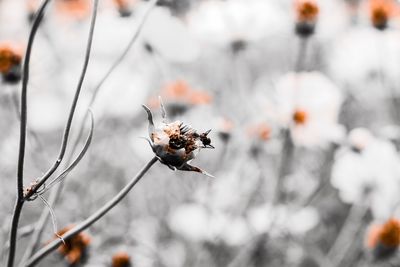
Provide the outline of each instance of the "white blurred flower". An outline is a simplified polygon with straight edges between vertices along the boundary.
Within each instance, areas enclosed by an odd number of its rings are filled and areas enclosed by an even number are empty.
[[[330,69],[334,77],[343,83],[348,84],[353,93],[362,94],[367,94],[372,98],[389,96],[393,93],[388,88],[382,88],[382,85],[378,85],[370,86],[372,78],[376,83],[380,83],[380,75],[382,75],[386,83],[392,84],[397,84],[399,80],[398,75],[400,68],[400,62],[396,59],[400,57],[400,35],[397,31],[389,30],[381,32],[371,28],[363,28],[359,27],[348,31],[347,33],[337,38],[333,48],[333,52],[329,55]]]
[[[362,150],[366,147],[372,142],[374,141],[374,137],[373,136],[369,130],[364,128],[356,128],[351,131],[348,136],[348,142],[351,146],[357,150],[361,151]]]
[[[339,89],[325,76],[321,73],[317,72],[303,72],[301,73],[289,73],[280,78],[276,85],[275,92],[275,101],[270,109],[272,119],[276,119],[284,127],[290,127],[292,137],[295,144],[308,147],[325,146],[330,142],[337,142],[342,138],[344,130],[342,126],[338,124],[338,117],[343,98]]]
[[[250,209],[247,214],[249,223],[254,230],[259,234],[265,233],[269,233],[273,235],[278,235],[281,233],[288,231],[292,234],[297,235],[302,235],[314,228],[319,223],[319,216],[317,211],[311,207],[307,207],[293,212],[288,206],[271,206],[269,203],[261,206],[255,207]]]
[[[172,212],[169,217],[169,223],[170,227],[173,231],[194,242],[203,242],[207,241],[211,242],[218,241],[222,241],[226,244],[232,246],[239,246],[245,244],[251,236],[249,227],[244,218],[239,216],[232,216],[219,211],[206,209],[206,207],[200,204],[183,204]]]
[[[204,206],[196,204],[184,204],[178,208],[170,214],[169,221],[170,228],[175,232],[193,241],[199,242],[202,241],[207,240],[208,231],[209,219],[208,213]]]
[[[174,62],[182,63],[194,61],[199,55],[200,49],[197,43],[187,27],[180,19],[171,15],[169,10],[160,7],[153,9],[143,28],[142,37],[144,41],[149,43],[155,50],[168,60]]]
[[[361,150],[357,151],[347,148],[343,148],[337,153],[335,162],[333,166],[331,184],[339,190],[340,196],[343,201],[349,203],[361,204],[370,203],[373,214],[375,218],[386,218],[391,214],[392,210],[400,199],[398,195],[400,188],[400,158],[393,144],[387,141],[377,139],[371,135],[365,143],[361,146]],[[355,134],[351,132],[350,137],[354,139]],[[365,134],[362,134],[360,139],[364,139]],[[359,134],[361,130],[356,130]]]
[[[284,13],[271,1],[253,0],[240,0],[222,1],[210,0],[201,2],[189,15],[188,20],[189,26],[199,39],[207,44],[211,44],[219,46],[225,46],[230,44],[235,41],[241,40],[247,42],[256,41],[273,34],[284,31],[285,26],[289,26]]]

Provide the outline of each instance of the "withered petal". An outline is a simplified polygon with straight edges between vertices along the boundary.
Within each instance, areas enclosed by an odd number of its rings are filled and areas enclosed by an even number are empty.
[[[153,138],[152,133],[156,132],[155,131],[155,128],[153,120],[153,116],[150,110],[147,106],[143,105],[142,106],[145,110],[147,112],[149,125],[148,126],[148,130],[149,136],[152,141],[154,141]]]
[[[184,164],[180,167],[178,169],[182,171],[189,171],[198,172],[203,174],[209,177],[214,178],[216,177],[203,170],[197,167],[191,165],[187,163],[186,163]]]

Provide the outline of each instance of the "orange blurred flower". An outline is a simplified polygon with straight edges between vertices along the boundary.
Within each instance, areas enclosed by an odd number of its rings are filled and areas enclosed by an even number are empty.
[[[65,241],[65,243],[58,248],[58,252],[65,257],[65,258],[70,265],[73,265],[79,263],[83,261],[85,257],[87,252],[87,248],[91,241],[90,237],[86,234],[84,233],[80,233],[70,239]],[[57,235],[60,236],[64,234],[68,231],[73,228],[73,225],[66,227],[58,232]]]
[[[396,7],[394,2],[390,0],[370,0],[369,3],[369,9],[371,22],[374,27],[380,30],[384,30],[387,26],[389,19],[394,15],[396,11]]]
[[[271,128],[265,123],[260,123],[260,124],[250,127],[248,132],[249,132],[250,135],[259,139],[260,140],[264,141],[268,141],[270,139],[271,135]]]
[[[21,50],[16,48],[16,46],[6,43],[1,43],[0,46],[0,73],[4,73],[2,74],[8,73],[11,69],[13,67],[17,65],[20,65],[22,60],[22,54]]]
[[[317,19],[319,12],[319,8],[317,2],[314,0],[297,0],[295,3],[296,10],[296,14],[298,22],[315,22]]]
[[[112,267],[131,267],[131,259],[129,255],[125,252],[119,252],[115,254],[114,254],[112,258]]]
[[[89,0],[57,0],[56,3],[56,7],[58,12],[63,15],[69,17],[71,17],[79,19],[83,19],[89,16],[90,12],[90,8],[91,8]]]
[[[168,103],[177,103],[189,105],[198,105],[209,104],[212,100],[211,95],[205,91],[193,89],[186,81],[182,80],[177,80],[168,84],[162,89],[160,94],[163,99],[168,106]],[[152,108],[158,106],[158,97],[154,97],[150,99],[149,104]]]
[[[392,218],[385,223],[381,225],[376,224],[371,226],[368,231],[366,240],[366,244],[367,248],[372,249],[374,253],[374,255],[378,258],[389,256],[396,251],[400,244],[400,220]]]
[[[382,225],[372,225],[368,233],[367,240],[367,247],[371,248],[375,248],[379,243],[385,246],[390,247],[398,247],[400,244],[400,220],[392,218]]]
[[[298,125],[302,125],[306,123],[308,118],[308,115],[306,111],[298,109],[293,114],[293,121]]]

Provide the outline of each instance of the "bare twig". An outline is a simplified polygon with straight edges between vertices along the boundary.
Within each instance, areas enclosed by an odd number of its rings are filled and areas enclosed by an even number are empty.
[[[158,159],[155,157],[150,160],[136,176],[115,196],[113,198],[85,220],[77,225],[73,228],[61,236],[62,239],[66,241],[88,228],[105,215],[123,199],[144,175],[154,164]],[[39,262],[46,256],[62,244],[62,240],[58,239],[53,241],[40,250],[31,257],[28,261],[25,266],[30,267],[35,266]]]
[[[45,10],[50,0],[44,0],[36,13],[29,36],[23,67],[22,81],[21,104],[20,138],[17,174],[17,197],[14,210],[10,234],[10,246],[7,267],[13,267],[14,263],[16,248],[16,244],[19,220],[24,202],[23,187],[23,181],[24,165],[26,141],[27,121],[27,87],[29,79],[29,68],[31,53],[35,37]]]
[[[53,165],[49,169],[39,180],[37,184],[26,195],[24,200],[28,199],[37,192],[40,187],[45,183],[58,168],[64,158],[68,143],[69,136],[73,119],[78,101],[88,66],[90,58],[92,45],[95,26],[96,22],[98,5],[98,0],[95,0],[92,15],[89,33],[83,66],[80,78],[79,77],[78,83],[73,100],[70,110],[63,136],[60,150],[59,154],[56,160]]]

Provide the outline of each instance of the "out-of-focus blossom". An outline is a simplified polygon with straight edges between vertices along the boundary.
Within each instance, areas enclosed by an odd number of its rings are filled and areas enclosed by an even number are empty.
[[[332,53],[329,56],[330,69],[333,76],[338,82],[348,85],[349,90],[359,99],[364,102],[369,101],[375,101],[384,97],[390,97],[395,92],[398,96],[399,90],[391,91],[399,81],[398,72],[400,68],[400,64],[397,58],[400,57],[400,35],[397,31],[391,30],[380,32],[370,28],[360,27],[355,27],[337,38],[334,44]],[[385,86],[382,85],[382,79],[384,80]]]
[[[55,6],[58,13],[60,15],[64,17],[68,17],[76,19],[83,19],[89,16],[90,13],[91,3],[89,0],[57,0]]]
[[[244,218],[228,215],[222,212],[206,210],[208,209],[200,204],[184,204],[175,210],[170,214],[169,223],[172,230],[190,240],[197,242],[211,242],[222,241],[226,244],[232,246],[237,246],[245,244],[249,240],[251,236],[249,227]]]
[[[233,130],[234,126],[233,122],[226,118],[222,118],[219,123],[217,131],[220,138],[225,142],[229,141]]]
[[[364,128],[356,128],[351,131],[348,136],[348,142],[352,149],[359,152],[363,151],[363,149],[367,147],[370,143],[374,141],[374,137],[373,136],[369,130]]]
[[[265,204],[265,205],[254,207],[248,210],[248,220],[253,229],[260,234],[265,233],[278,234],[287,231],[295,235],[301,235],[314,228],[319,223],[319,216],[316,210],[310,207],[305,208],[297,211],[291,211],[290,208],[283,206],[273,206],[269,204]]]
[[[118,252],[112,256],[112,262],[111,266],[114,267],[130,267],[132,266],[131,261],[131,259],[128,253],[124,252]]]
[[[394,1],[390,0],[370,0],[369,3],[369,11],[370,19],[372,24],[376,29],[383,30],[387,28],[389,19],[395,14],[395,11],[396,7]]]
[[[164,120],[160,127],[155,128],[152,113],[146,106],[143,106],[147,113],[149,124],[148,131],[149,129],[149,142],[153,151],[160,162],[166,165],[173,170],[192,171],[201,173],[211,177],[213,176],[199,168],[189,164],[195,157],[197,152],[202,148],[214,148],[211,144],[211,139],[207,137],[209,132],[209,131],[199,134],[195,130],[179,121],[168,123],[166,121],[166,113],[162,104],[161,106],[163,118]]]
[[[79,233],[72,238],[66,241],[58,248],[58,252],[65,257],[66,261],[71,265],[73,265],[84,262],[86,260],[88,247],[91,241],[90,237],[84,233]],[[74,227],[72,226],[68,226],[57,233],[58,237],[62,235]]]
[[[197,59],[200,53],[200,49],[197,43],[187,27],[179,18],[172,16],[169,10],[165,8],[160,7],[153,9],[142,30],[142,38],[146,43],[150,44],[152,48],[164,58],[172,62],[183,63],[192,62]]]
[[[314,33],[315,25],[317,21],[319,12],[319,7],[316,0],[295,0],[296,20],[296,32],[299,36],[303,37],[307,37]]]
[[[392,255],[397,251],[400,244],[400,221],[397,219],[391,218],[383,224],[373,224],[369,227],[366,238],[366,247],[372,251],[375,258],[380,259],[386,258]]]
[[[333,167],[331,181],[332,185],[338,189],[341,198],[345,203],[364,204],[369,204],[374,217],[379,219],[386,218],[392,213],[394,208],[399,201],[400,179],[400,158],[394,145],[387,141],[378,139],[370,135],[366,134],[364,130],[358,130],[350,134],[352,141],[356,148],[352,147],[348,148],[343,148],[337,153]]]
[[[270,126],[266,123],[260,123],[260,124],[252,126],[248,129],[248,132],[251,137],[263,141],[267,141],[271,138],[271,134],[272,130]]]
[[[170,83],[163,87],[159,95],[165,100],[165,105],[168,111],[173,117],[182,113],[186,111],[189,107],[198,105],[202,105],[211,103],[212,99],[211,95],[205,91],[193,89],[186,81],[182,80],[177,80]],[[154,97],[150,99],[150,106],[154,107],[158,105],[158,97]]]
[[[119,13],[121,17],[128,17],[132,14],[131,5],[131,1],[127,0],[113,0],[114,3],[117,8]],[[135,2],[134,0],[133,2]]]
[[[211,44],[224,47],[231,46],[236,51],[245,47],[247,43],[259,40],[275,33],[287,26],[284,13],[274,4],[261,0],[255,0],[251,1],[241,0],[221,1],[211,0],[202,2],[189,13],[188,18],[188,22],[189,26],[199,39],[206,44]]]
[[[342,101],[342,96],[340,90],[326,77],[322,73],[316,72],[304,72],[300,73],[289,73],[280,78],[276,85],[275,96],[275,103],[272,104],[270,117],[276,120],[285,128],[290,128],[292,139],[296,145],[310,147],[321,146],[325,146],[330,142],[337,142],[343,136],[343,127],[338,124],[338,117]]]
[[[2,76],[4,82],[9,83],[14,83],[18,82],[21,78],[21,70],[22,54],[21,50],[15,45],[8,43],[0,43],[0,72]]]

